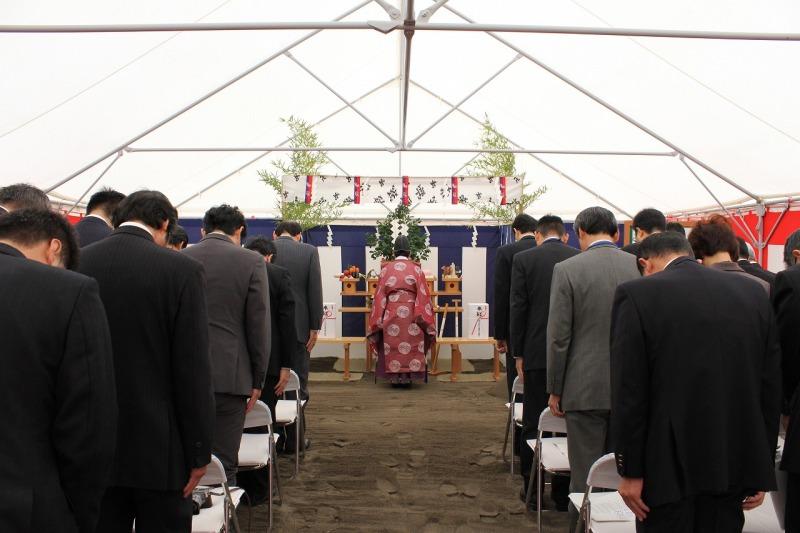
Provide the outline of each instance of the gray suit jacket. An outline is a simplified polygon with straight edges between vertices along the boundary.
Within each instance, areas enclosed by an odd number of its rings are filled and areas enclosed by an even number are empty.
[[[261,389],[264,383],[270,355],[269,287],[264,259],[258,253],[236,246],[229,237],[221,234],[209,234],[197,244],[188,248],[182,252],[204,265],[207,283],[206,293],[209,324],[209,347],[214,393],[250,395],[253,388]]]
[[[550,306],[547,330],[547,392],[561,396],[561,408],[568,411],[585,410],[608,410],[611,406],[610,383],[610,333],[612,304],[617,285],[626,281],[640,278],[635,256],[621,250],[609,243],[600,243],[573,257],[555,265],[551,289]]]
[[[315,246],[298,242],[290,237],[278,237],[274,241],[277,251],[277,256],[273,262],[277,265],[287,269],[291,275],[291,282],[295,300],[296,326],[298,342],[304,343],[308,340],[310,330],[320,330],[322,315],[322,284],[319,255]]]

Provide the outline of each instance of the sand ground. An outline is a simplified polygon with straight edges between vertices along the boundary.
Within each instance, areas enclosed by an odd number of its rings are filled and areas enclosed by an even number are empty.
[[[356,382],[311,382],[311,401],[307,410],[308,435],[312,440],[312,446],[301,465],[300,476],[292,478],[292,458],[283,455],[279,462],[283,484],[284,504],[275,508],[274,531],[353,532],[457,532],[536,531],[535,514],[526,514],[517,494],[522,482],[518,474],[512,481],[508,465],[501,458],[506,411],[504,404],[505,376],[498,382],[441,383],[433,379],[408,390],[373,382],[371,373]],[[566,531],[566,513],[544,512],[544,530],[549,531]],[[266,505],[252,509],[252,531],[266,531]],[[247,531],[249,508],[239,510],[242,528]],[[545,507],[553,507],[546,496]]]

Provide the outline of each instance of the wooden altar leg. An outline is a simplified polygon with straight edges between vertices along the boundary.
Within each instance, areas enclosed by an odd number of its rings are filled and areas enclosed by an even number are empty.
[[[431,348],[431,369],[429,373],[432,375],[436,375],[439,373],[438,368],[439,342],[434,342]]]
[[[458,375],[461,371],[462,362],[460,349],[457,344],[451,344],[451,374],[450,381],[454,382],[458,380]]]
[[[344,345],[344,372],[343,381],[350,381],[350,342],[346,342]]]
[[[499,351],[496,342],[493,346],[493,373],[494,381],[498,381],[500,373],[500,366]]]
[[[371,371],[373,363],[371,345],[369,342],[365,342],[365,372]]]

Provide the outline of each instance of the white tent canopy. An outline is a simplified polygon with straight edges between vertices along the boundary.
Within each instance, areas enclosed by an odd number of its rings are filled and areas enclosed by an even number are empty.
[[[649,205],[671,213],[718,202],[729,204],[793,196],[800,159],[800,108],[795,101],[800,79],[800,43],[795,33],[800,5],[790,0],[761,3],[750,0],[678,1],[660,5],[624,0],[612,3],[596,0],[536,1],[426,0],[421,2],[333,1],[182,0],[173,2],[88,0],[79,4],[50,1],[5,2],[0,11],[0,102],[0,184],[28,181],[72,202],[105,185],[127,192],[144,187],[163,190],[187,217],[201,215],[212,203],[234,203],[250,216],[274,216],[274,194],[256,175],[285,153],[266,149],[284,147],[288,131],[279,119],[293,115],[313,123],[333,162],[322,169],[325,174],[376,176],[447,176],[459,174],[473,156],[480,122],[487,115],[521,152],[516,160],[532,186],[547,185],[549,191],[530,209],[533,214],[552,212],[571,217],[585,205],[605,204],[624,218]],[[389,21],[400,26],[406,19],[406,30],[416,21],[406,70],[407,38],[401,28],[385,34],[374,29],[75,32],[52,33],[56,25],[190,24],[195,23],[292,23]],[[435,30],[424,25],[466,24],[471,21],[489,25],[529,25],[591,28],[594,34],[610,28],[741,33],[722,39]],[[382,214],[349,207],[346,218],[373,218]],[[203,98],[261,63],[259,67],[208,98]],[[463,208],[439,217],[464,217]]]

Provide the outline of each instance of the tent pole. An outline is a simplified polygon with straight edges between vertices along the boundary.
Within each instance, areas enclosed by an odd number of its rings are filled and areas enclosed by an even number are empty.
[[[490,31],[486,33],[511,49],[522,55],[538,66],[583,94],[610,111],[660,142],[664,144],[740,191],[755,200],[760,202],[760,197],[745,188],[732,179],[727,177],[699,159],[695,157],[625,113],[569,78],[534,57],[504,38]],[[443,7],[469,23],[474,23],[474,21],[448,4]]]
[[[619,212],[632,219],[633,215],[628,212],[614,203],[605,198],[597,192],[581,183],[580,181],[565,173],[553,165],[533,153],[528,153],[528,155],[563,178],[615,209]],[[446,104],[452,107],[453,105],[449,101],[433,91],[423,86],[416,82],[413,82],[415,86]],[[458,107],[458,112],[470,119],[478,125],[484,124],[480,119]],[[511,145],[521,148],[522,146],[507,137],[506,138]]]
[[[403,33],[404,39],[401,49],[401,67],[400,80],[401,84],[400,137],[399,147],[406,148],[406,133],[407,123],[408,101],[410,78],[411,56],[411,47],[415,23],[414,0],[402,0],[401,4],[406,28]]]
[[[407,147],[412,147],[421,138],[446,118],[467,101],[511,66],[517,61],[523,57],[519,54],[518,54],[493,74],[477,87],[437,119],[407,144]]]
[[[100,174],[86,189],[72,205],[67,213],[68,214],[72,213],[73,211],[83,199],[94,187],[107,173],[116,162],[122,157],[123,153],[122,151],[119,151],[112,161],[109,164]]]
[[[45,189],[49,193],[111,156],[176,118],[182,115],[226,88],[279,57],[288,51],[314,36],[322,30],[318,29],[305,35],[258,63],[184,107],[120,145],[116,147],[90,163]],[[333,20],[339,21],[361,9],[372,2],[372,0],[363,0],[358,4]]]
[[[405,23],[391,20],[343,21],[334,18],[334,21],[276,22],[220,22],[125,24],[77,24],[68,25],[45,24],[0,24],[0,34],[109,33],[167,32],[271,31],[288,30],[374,30],[386,33],[397,30],[412,31],[489,32],[510,33],[585,35],[690,39],[776,41],[786,42],[800,41],[800,33],[716,31],[702,30],[679,30],[644,28],[617,28],[582,26],[534,25],[483,23]]]
[[[397,141],[393,138],[365,114],[357,108],[310,69],[291,54],[292,53],[287,51],[284,55],[295,63],[323,86],[352,110],[395,145],[398,145]]]
[[[202,153],[223,152],[257,152],[261,151],[280,152],[315,151],[348,152],[410,152],[433,153],[503,153],[553,155],[606,156],[676,157],[676,152],[602,151],[594,150],[560,150],[515,148],[509,149],[453,148],[440,147],[422,148],[398,148],[394,146],[373,147],[289,147],[282,144],[274,147],[163,147],[130,147],[125,149],[126,152],[135,153],[175,153],[198,152]]]
[[[790,210],[790,201],[782,210],[776,221],[764,240],[764,247],[766,248],[772,237],[778,228],[786,213]],[[761,265],[766,268],[766,265],[763,265],[763,259],[759,256],[758,260]]]
[[[686,161],[682,154],[679,158],[680,161],[689,171],[709,194],[730,219],[737,225],[742,232],[749,236],[752,242],[757,244],[760,242],[747,225],[739,222],[731,211],[726,207]]]
[[[231,172],[220,178],[178,203],[175,207],[179,208],[191,200],[204,193],[208,190],[225,181],[237,173],[258,161],[272,152],[266,151],[256,157]],[[373,88],[352,101],[351,103],[356,103],[364,99],[398,79],[393,78],[380,85]],[[315,122],[310,126],[314,127],[328,120],[348,108],[348,106],[344,105]],[[292,137],[289,137],[278,145],[282,146],[291,141]]]
[[[763,202],[759,202],[757,206],[756,211],[758,217],[757,228],[758,238],[757,247],[758,247],[756,259],[763,267],[763,251],[766,246],[766,243],[764,239],[764,230],[766,207]]]

